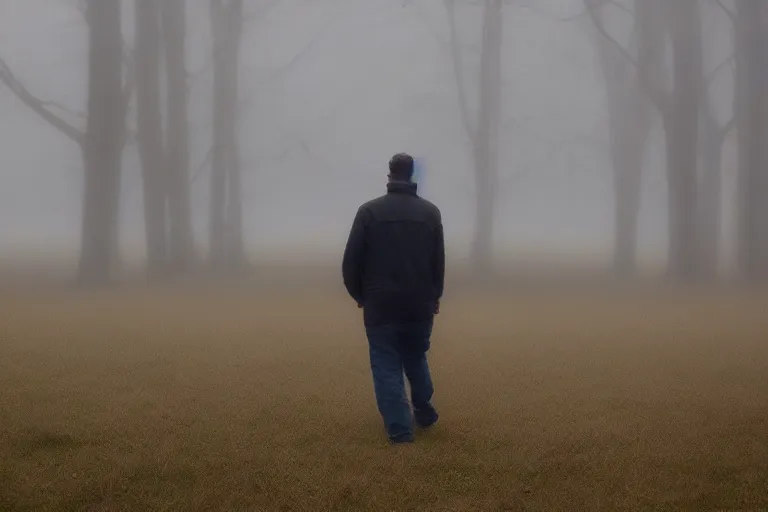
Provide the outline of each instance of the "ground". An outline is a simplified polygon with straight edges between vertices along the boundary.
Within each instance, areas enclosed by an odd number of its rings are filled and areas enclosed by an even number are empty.
[[[414,446],[389,447],[375,406],[359,309],[336,288],[267,293],[241,290],[7,293],[0,306],[0,510],[267,511],[768,510],[768,300],[735,295],[644,292],[640,294],[561,292],[514,294],[456,292],[445,301],[437,323],[431,355],[441,422],[433,431],[420,433]]]

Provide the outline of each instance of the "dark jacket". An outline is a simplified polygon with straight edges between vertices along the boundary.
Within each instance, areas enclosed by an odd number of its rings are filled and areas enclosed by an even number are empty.
[[[343,258],[342,270],[345,287],[353,299],[364,308],[364,321],[366,326],[431,320],[443,291],[445,262],[443,230],[440,210],[435,205],[417,195],[416,185],[411,183],[388,183],[387,194],[364,204],[359,208],[349,235]]]

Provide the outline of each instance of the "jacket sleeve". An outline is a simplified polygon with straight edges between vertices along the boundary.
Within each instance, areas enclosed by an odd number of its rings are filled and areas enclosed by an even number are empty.
[[[361,207],[358,211],[353,222],[346,245],[343,257],[342,270],[343,282],[350,296],[359,304],[363,304],[362,289],[363,266],[365,245],[366,228],[368,221],[368,213],[366,209]]]
[[[436,299],[438,300],[442,297],[444,288],[445,264],[444,232],[441,218],[438,213],[438,222],[436,227],[435,240],[433,268],[433,276],[434,288],[436,292]]]

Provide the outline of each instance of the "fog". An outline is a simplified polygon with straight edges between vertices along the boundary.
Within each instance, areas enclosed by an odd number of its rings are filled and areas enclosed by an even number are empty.
[[[462,112],[458,72],[470,118],[477,118],[483,15],[482,2],[455,2],[456,34],[451,33],[447,3],[442,0],[327,0],[248,0],[245,5],[239,64],[238,129],[244,243],[249,259],[260,260],[315,252],[332,259],[339,256],[357,206],[384,191],[389,156],[402,150],[413,154],[425,166],[419,193],[437,204],[443,212],[448,252],[456,257],[468,256],[475,231],[476,190],[473,146]],[[504,2],[498,130],[498,177],[494,190],[493,252],[498,259],[551,257],[609,263],[614,255],[616,198],[606,78],[599,48],[615,42],[637,53],[631,1],[600,5],[582,0],[518,1]],[[83,165],[80,149],[24,104],[7,86],[0,89],[0,251],[12,259],[58,255],[74,261],[79,249],[82,211]],[[16,79],[64,121],[85,131],[88,64],[88,31],[81,2],[74,0],[4,0],[0,5],[0,54]],[[207,251],[212,139],[212,41],[207,1],[187,1],[186,69],[189,75],[189,193],[196,251],[202,259]],[[669,252],[667,170],[663,122],[652,106],[648,143],[641,142],[641,177],[631,186],[638,189],[636,252],[640,267],[662,268]],[[733,72],[722,63],[733,52],[731,11],[712,2],[701,2],[706,102],[723,125],[733,116]],[[122,156],[119,222],[119,249],[124,261],[142,262],[146,255],[141,162],[135,140],[128,140]],[[733,273],[737,265],[737,205],[736,138],[729,132],[723,141],[715,217],[720,235],[715,247],[718,275]],[[126,52],[135,47],[133,2],[123,1],[122,25]],[[585,6],[598,10],[610,40],[602,36]],[[128,130],[136,130],[136,103],[129,103]],[[669,59],[657,69],[658,79],[670,76]]]
[[[768,1],[747,0],[0,0],[0,415],[0,510],[421,510],[758,510],[768,502],[766,296],[752,292],[768,281],[768,130],[764,64],[768,49]],[[359,290],[360,258],[341,258],[359,205],[386,192],[390,157],[402,151],[416,158],[418,192],[441,208],[446,254],[444,295],[440,252],[432,253],[430,278],[408,280],[439,292],[414,322],[384,324],[391,311]],[[414,425],[411,448],[388,447],[381,405],[392,406],[400,375],[413,373],[430,410],[434,404],[441,421]],[[430,210],[431,244],[421,248],[439,248],[439,227]],[[379,402],[384,366],[389,397]]]
[[[243,168],[244,233],[251,253],[308,247],[330,254],[340,251],[357,205],[383,191],[389,156],[405,150],[427,162],[422,194],[442,208],[449,249],[463,253],[469,244],[474,212],[471,149],[460,120],[445,9],[441,0],[305,1],[246,2],[252,16],[246,23],[241,62],[241,141]],[[576,253],[595,258],[608,258],[611,245],[613,202],[603,83],[588,20],[561,21],[583,10],[582,0],[552,0],[548,2],[510,2],[505,16],[498,223],[495,232],[498,251]],[[71,254],[77,249],[83,168],[77,149],[4,89],[0,95],[0,215],[4,219],[1,240],[3,253],[41,250]],[[81,15],[67,0],[5,0],[0,9],[0,50],[17,77],[38,96],[80,112],[85,112],[86,28]],[[189,1],[188,68],[190,72],[191,191],[196,240],[204,240],[207,205],[207,178],[199,178],[210,143],[210,39],[205,2]],[[641,212],[640,245],[646,258],[663,258],[665,243],[665,210],[663,169],[657,144],[650,154]],[[121,212],[121,243],[124,251],[140,258],[144,250],[139,163],[134,146],[125,150]],[[481,18],[471,6],[460,8],[459,28],[470,93],[475,92]],[[132,44],[131,20],[124,16],[126,44]]]

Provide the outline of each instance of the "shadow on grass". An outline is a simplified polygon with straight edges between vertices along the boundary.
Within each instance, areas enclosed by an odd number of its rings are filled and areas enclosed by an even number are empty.
[[[19,454],[24,457],[28,457],[40,452],[44,452],[48,453],[57,451],[78,449],[84,444],[67,434],[53,432],[45,430],[31,429],[12,441],[12,445],[16,448]]]

